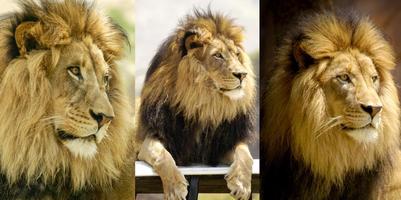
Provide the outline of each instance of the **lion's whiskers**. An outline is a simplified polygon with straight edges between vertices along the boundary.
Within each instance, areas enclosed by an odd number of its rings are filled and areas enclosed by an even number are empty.
[[[41,123],[33,129],[33,131],[38,129],[45,128],[52,128],[56,125],[63,125],[64,123],[64,118],[60,116],[49,116],[51,117],[47,117],[40,120]]]
[[[42,122],[45,122],[54,120],[63,119],[63,117],[61,116],[52,116],[45,118],[41,119]]]
[[[338,116],[336,117],[330,118],[327,122],[322,124],[322,126],[320,126],[320,128],[315,131],[314,135],[316,135],[315,139],[317,139],[322,135],[328,132],[328,130],[332,129],[332,128],[341,124],[342,122],[343,117],[342,116]]]

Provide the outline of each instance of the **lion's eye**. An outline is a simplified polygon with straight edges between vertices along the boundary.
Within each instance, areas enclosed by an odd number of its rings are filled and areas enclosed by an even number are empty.
[[[376,75],[372,76],[372,81],[375,82],[377,81],[379,77],[377,76],[379,75]]]
[[[214,57],[218,59],[224,59],[223,55],[220,53],[217,53],[213,54],[213,58]]]
[[[82,79],[82,76],[79,66],[71,66],[67,68],[67,70],[70,76],[71,76],[75,79],[78,80]]]
[[[350,79],[348,75],[346,74],[341,74],[343,75],[339,75],[338,74],[337,79],[344,83],[349,83],[350,81]]]
[[[108,88],[111,77],[110,75],[105,75],[103,79],[105,87]]]

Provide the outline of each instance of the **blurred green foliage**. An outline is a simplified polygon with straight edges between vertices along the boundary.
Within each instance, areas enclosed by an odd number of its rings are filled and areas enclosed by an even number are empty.
[[[126,17],[121,11],[121,9],[115,8],[109,8],[107,12],[108,12],[108,15],[112,18],[114,22],[120,25],[125,31],[128,37],[129,43],[130,43],[130,47],[126,47],[127,53],[128,56],[129,54],[129,58],[135,59],[135,24],[131,22]]]
[[[259,56],[259,50],[255,50],[257,51],[254,51],[250,53],[249,52],[249,56],[253,65],[254,69],[254,70],[256,77],[259,77],[259,70],[260,66],[259,61],[260,61]]]

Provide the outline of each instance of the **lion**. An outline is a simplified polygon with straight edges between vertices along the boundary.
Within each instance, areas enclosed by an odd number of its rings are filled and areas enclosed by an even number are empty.
[[[0,24],[0,54],[2,58],[0,62],[0,123],[0,199],[134,199],[133,143],[135,138],[131,129],[129,110],[116,61],[123,56],[123,50],[127,40],[124,32],[108,18],[94,9],[93,5],[77,0],[59,1],[39,0],[20,1],[20,10],[3,18]]]
[[[261,136],[265,162],[262,168],[262,196],[266,198],[281,199],[400,199],[400,142],[400,112],[397,91],[391,72],[395,65],[393,50],[380,32],[367,17],[326,11],[305,17],[298,23],[293,33],[288,36],[278,50],[275,65],[267,90],[265,91],[263,105],[265,112]]]
[[[176,30],[160,47],[153,59],[146,75],[144,87],[141,94],[141,101],[137,125],[138,143],[142,143],[138,156],[138,160],[143,160],[150,164],[160,176],[163,184],[164,192],[164,199],[186,199],[188,182],[178,169],[176,165],[188,165],[196,163],[208,164],[213,166],[222,163],[231,164],[231,168],[225,178],[232,195],[237,199],[249,199],[251,191],[252,158],[248,148],[248,143],[251,139],[254,131],[255,78],[250,60],[242,47],[243,35],[243,28],[237,25],[228,17],[210,10],[195,10],[193,14],[188,16],[181,22]]]

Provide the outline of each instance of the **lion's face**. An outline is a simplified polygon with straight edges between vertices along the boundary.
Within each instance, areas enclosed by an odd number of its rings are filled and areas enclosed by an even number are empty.
[[[59,61],[51,77],[54,93],[54,114],[53,121],[57,136],[60,140],[74,155],[89,158],[95,155],[97,150],[97,145],[107,134],[107,129],[114,116],[113,108],[108,97],[108,86],[111,75],[110,69],[103,57],[101,50],[95,45],[87,41],[85,42],[74,42],[61,48]]]
[[[360,142],[374,142],[378,137],[381,120],[381,111],[383,105],[379,97],[380,78],[371,59],[358,51],[351,51],[338,53],[328,64],[325,70],[322,74],[320,78],[327,101],[329,114],[333,117],[338,117],[341,123],[339,128],[345,133]]]
[[[241,48],[235,46],[231,40],[221,39],[214,39],[211,44],[206,47],[206,52],[204,55],[203,60],[205,68],[214,84],[218,89],[221,93],[227,96],[232,99],[239,99],[243,97],[244,93],[243,88],[245,87],[247,80],[248,69],[243,65],[242,57],[244,53]]]
[[[193,48],[189,50],[188,54],[194,58],[196,64],[201,64],[199,65],[190,65],[196,68],[201,67],[203,70],[195,70],[202,73],[195,75],[195,82],[210,88],[211,92],[217,92],[233,100],[238,100],[243,98],[246,94],[245,86],[246,88],[251,77],[252,73],[249,65],[246,64],[247,56],[241,47],[237,46],[233,41],[224,37],[216,37],[209,40],[200,48]]]

